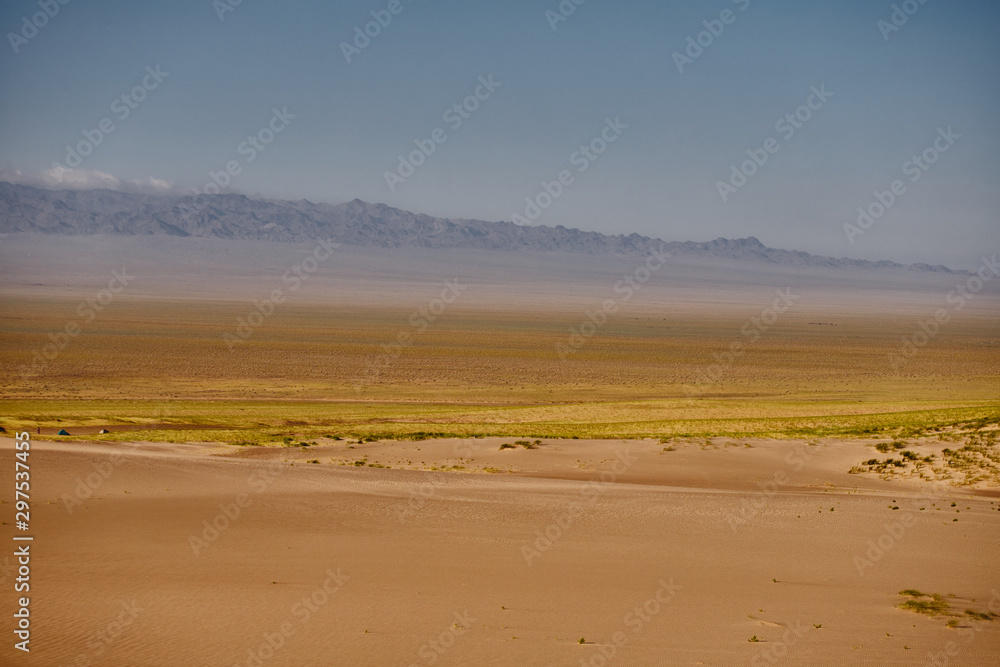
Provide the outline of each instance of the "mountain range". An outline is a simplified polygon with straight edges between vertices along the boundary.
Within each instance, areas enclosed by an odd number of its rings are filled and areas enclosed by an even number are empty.
[[[254,199],[238,194],[191,196],[138,194],[104,189],[53,191],[0,181],[0,232],[78,235],[159,235],[295,242],[324,238],[349,246],[397,248],[405,247],[551,251],[591,254],[639,254],[658,247],[676,256],[755,260],[779,265],[869,269],[904,269],[953,273],[948,267],[818,256],[800,251],[769,248],[754,237],[697,242],[665,241],[636,234],[610,235],[559,226],[524,226],[505,221],[435,218],[357,199],[337,205],[299,201]]]

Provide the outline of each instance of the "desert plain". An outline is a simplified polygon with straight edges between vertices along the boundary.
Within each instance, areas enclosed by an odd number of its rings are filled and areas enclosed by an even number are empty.
[[[0,337],[5,372],[0,383],[5,468],[14,480],[14,432],[29,432],[32,445],[32,649],[29,657],[0,647],[3,664],[66,665],[992,665],[1000,653],[1000,382],[1000,291],[991,280],[959,304],[948,298],[970,275],[897,269],[853,271],[681,257],[642,273],[645,257],[443,250],[341,248],[308,272],[313,245],[173,238],[12,236],[2,242]],[[43,351],[72,322],[79,327],[49,359]],[[100,303],[115,270],[128,285]],[[16,576],[12,555],[0,560],[7,587]],[[15,535],[12,510],[3,519],[5,537]],[[0,495],[6,508],[14,503],[13,482]],[[16,604],[9,594],[0,603],[8,620]]]

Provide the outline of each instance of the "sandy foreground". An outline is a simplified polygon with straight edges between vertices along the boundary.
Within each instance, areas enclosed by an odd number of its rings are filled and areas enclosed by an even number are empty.
[[[31,653],[16,652],[9,629],[0,664],[47,665],[773,665],[994,665],[1000,652],[1000,621],[971,620],[963,611],[1000,612],[1000,493],[948,488],[846,473],[874,450],[858,441],[743,441],[684,444],[669,452],[658,441],[547,441],[534,449],[498,449],[507,438],[285,448],[219,448],[211,445],[32,443]],[[959,625],[895,608],[909,588],[947,596]],[[0,558],[4,615],[11,624],[15,562],[10,555]],[[13,536],[13,483],[4,485],[5,540]],[[13,439],[0,440],[8,473],[13,476]],[[463,470],[399,470],[399,466],[445,467]]]

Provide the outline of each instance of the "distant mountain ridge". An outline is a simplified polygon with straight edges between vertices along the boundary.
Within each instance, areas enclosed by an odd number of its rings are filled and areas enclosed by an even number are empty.
[[[638,254],[660,247],[677,256],[700,256],[759,261],[781,265],[873,269],[888,268],[955,273],[945,266],[823,257],[804,252],[769,248],[754,237],[697,242],[667,242],[637,234],[609,235],[558,226],[521,226],[509,221],[492,222],[476,220],[435,218],[357,199],[338,205],[312,203],[306,200],[290,201],[258,200],[234,193],[197,197],[136,194],[107,190],[74,190],[52,191],[0,181],[0,231],[77,235],[109,234],[124,235],[162,235],[295,242],[326,237],[345,245],[393,248],[406,247],[554,251],[591,254]]]

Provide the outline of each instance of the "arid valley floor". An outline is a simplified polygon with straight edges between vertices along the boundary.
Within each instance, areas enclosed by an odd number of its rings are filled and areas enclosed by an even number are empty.
[[[1000,650],[1000,288],[992,281],[958,308],[946,298],[969,275],[897,270],[852,271],[687,259],[669,261],[626,295],[616,285],[643,265],[644,257],[341,248],[292,290],[281,278],[313,250],[307,245],[173,239],[10,236],[0,266],[0,340],[5,372],[0,383],[0,450],[13,480],[14,431],[29,431],[31,439],[33,665],[734,665],[993,665]],[[51,337],[74,321],[80,328],[52,358],[26,372]],[[288,297],[241,336],[238,324],[276,289]],[[107,286],[116,270],[130,283],[99,310],[87,304]],[[588,333],[582,328],[608,300],[617,306]],[[948,316],[931,335],[917,336],[940,309]],[[15,575],[11,557],[0,557],[0,575],[9,585]],[[0,664],[15,661],[10,643],[0,648]],[[11,537],[13,512],[5,510],[3,536]],[[13,484],[5,484],[0,499],[13,506]],[[8,619],[15,603],[8,594],[0,605]]]

